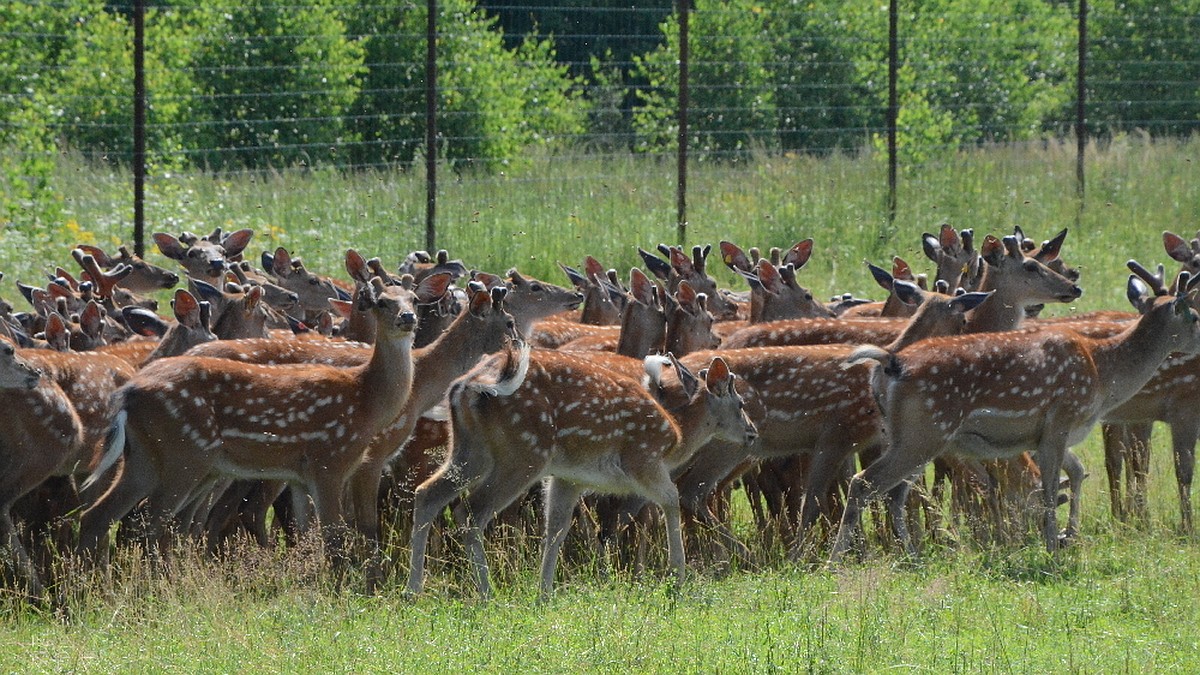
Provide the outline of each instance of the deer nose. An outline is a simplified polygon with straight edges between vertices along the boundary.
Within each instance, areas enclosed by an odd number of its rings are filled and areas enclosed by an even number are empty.
[[[173,287],[178,284],[179,280],[179,276],[172,272],[167,272],[164,278],[166,286],[164,287],[169,288]]]
[[[399,314],[397,324],[399,327],[411,330],[416,324],[416,317],[414,312],[410,311],[405,311]]]
[[[209,276],[220,276],[225,271],[225,261],[222,259],[215,259],[210,261],[208,272]]]

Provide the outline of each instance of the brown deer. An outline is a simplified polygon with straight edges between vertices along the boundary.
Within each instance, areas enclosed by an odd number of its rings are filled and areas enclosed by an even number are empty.
[[[831,560],[839,560],[854,544],[859,513],[870,499],[899,488],[929,461],[948,451],[983,459],[1013,456],[1033,450],[1042,473],[1043,536],[1051,553],[1061,544],[1056,515],[1059,474],[1069,447],[1081,441],[1102,417],[1137,393],[1171,352],[1200,352],[1200,323],[1187,298],[1188,278],[1181,275],[1176,296],[1156,299],[1145,284],[1131,275],[1127,295],[1143,314],[1140,320],[1112,338],[1092,339],[1068,330],[1015,331],[994,335],[974,335],[926,340],[894,353],[875,347],[862,347],[849,362],[877,361],[874,391],[879,398],[888,429],[889,447],[882,457],[853,478]],[[891,500],[896,532],[909,554],[916,554],[904,521],[904,500]],[[1068,536],[1078,530],[1078,511],[1073,497]]]
[[[766,257],[755,261],[732,242],[720,241],[722,259],[730,269],[742,275],[751,287],[749,322],[753,324],[803,317],[834,317],[833,311],[814,299],[812,293],[797,282],[796,273],[806,265],[811,257],[814,244],[812,239],[805,239],[792,246],[787,252],[780,255],[779,264]]]
[[[16,575],[29,595],[36,600],[41,600],[42,586],[40,578],[22,543],[11,512],[14,503],[52,476],[70,470],[71,464],[82,455],[84,431],[78,415],[62,389],[53,378],[45,376],[6,340],[0,340],[0,404],[8,411],[0,438],[0,541],[9,552]],[[48,358],[64,357],[62,353],[45,351]]]
[[[704,386],[681,369],[684,405],[669,413],[636,381],[592,364],[586,356],[546,351],[531,352],[527,347],[490,358],[456,383],[450,393],[453,441],[450,454],[436,474],[416,488],[408,593],[420,593],[424,583],[425,548],[432,520],[461,492],[466,491],[467,547],[481,596],[491,596],[482,532],[494,515],[546,476],[546,517],[541,574],[541,593],[544,598],[552,591],[557,559],[579,499],[586,490],[617,494],[636,494],[661,506],[666,518],[670,562],[680,583],[686,572],[677,492],[669,474],[699,446],[715,437],[749,445],[756,435],[725,362],[715,357],[703,375]]]
[[[376,313],[378,332],[369,362],[352,368],[312,365],[259,366],[220,359],[184,356],[158,360],[141,370],[117,395],[118,404],[103,458],[92,475],[96,477],[123,456],[125,462],[114,484],[82,514],[79,548],[93,552],[103,540],[110,525],[148,496],[149,531],[152,536],[206,483],[223,476],[281,479],[299,484],[311,497],[331,554],[338,560],[341,552],[342,492],[348,476],[358,468],[372,438],[400,414],[413,384],[411,347],[415,316],[407,299],[384,295],[381,281],[359,293],[359,305]]]
[[[219,227],[204,238],[189,232],[183,232],[178,238],[165,233],[153,233],[152,238],[161,253],[183,265],[189,275],[216,283],[223,279],[229,262],[241,254],[249,244],[253,234],[253,230],[243,229],[224,235]]]
[[[707,305],[717,321],[726,321],[736,319],[739,313],[738,306],[719,290],[715,280],[707,274],[706,263],[711,252],[712,246],[693,246],[691,258],[686,255],[681,247],[661,245],[657,247],[659,252],[668,257],[666,261],[640,248],[637,250],[648,268],[660,281],[664,282],[669,293],[675,293],[681,282],[687,282],[696,293],[703,293],[708,299]]]
[[[91,245],[81,244],[76,247],[93,258],[100,267],[106,271],[111,271],[122,265],[130,268],[131,272],[119,284],[134,293],[150,293],[160,290],[173,288],[180,280],[178,274],[148,262],[139,256],[130,252],[127,246],[121,245],[116,256],[111,256],[102,249]]]

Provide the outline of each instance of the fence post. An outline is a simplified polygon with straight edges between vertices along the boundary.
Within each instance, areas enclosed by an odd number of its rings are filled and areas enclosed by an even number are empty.
[[[146,142],[145,133],[145,109],[146,105],[144,49],[145,44],[144,35],[145,0],[134,0],[132,17],[134,30],[133,49],[133,68],[134,72],[133,93],[133,145],[132,168],[133,175],[134,229],[133,236],[135,255],[144,257],[144,198]]]
[[[426,199],[425,246],[427,251],[432,252],[436,251],[437,159],[437,128],[436,124],[437,102],[437,0],[427,0],[427,43],[425,71],[426,75],[425,101],[426,105],[425,123]]]
[[[679,0],[679,85],[678,108],[677,169],[677,244],[683,246],[686,241],[687,219],[687,178],[688,144],[689,72],[689,17],[691,10],[691,0]]]
[[[1077,144],[1076,167],[1076,187],[1078,202],[1077,222],[1082,213],[1085,193],[1085,169],[1084,160],[1087,138],[1086,113],[1086,64],[1087,42],[1087,23],[1088,5],[1087,0],[1079,0],[1078,33],[1077,94],[1077,102],[1075,132]]]
[[[888,83],[887,134],[888,171],[887,175],[888,187],[886,209],[889,228],[895,223],[897,204],[897,145],[898,99],[897,89],[898,71],[898,0],[889,0],[888,17]]]

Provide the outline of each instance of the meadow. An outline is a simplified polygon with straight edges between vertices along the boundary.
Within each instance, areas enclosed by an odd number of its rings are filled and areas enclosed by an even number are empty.
[[[55,612],[0,599],[0,670],[29,672],[440,671],[611,672],[855,672],[899,669],[922,672],[1196,672],[1200,661],[1200,540],[1178,532],[1178,508],[1166,430],[1157,428],[1152,458],[1149,523],[1117,524],[1110,515],[1098,432],[1078,449],[1091,475],[1085,483],[1083,531],[1077,544],[1050,559],[1034,535],[1021,544],[989,546],[963,538],[955,545],[931,545],[915,563],[873,545],[866,560],[827,570],[787,564],[779,550],[764,551],[762,568],[720,574],[698,561],[687,584],[675,593],[658,564],[644,577],[602,576],[586,557],[564,565],[558,595],[544,605],[536,602],[536,538],[516,531],[491,539],[498,597],[486,604],[476,601],[454,547],[432,565],[428,594],[409,601],[393,586],[374,598],[335,588],[312,551],[242,551],[219,561],[183,554],[168,571],[150,570],[136,554],[120,554],[108,574],[67,573],[63,591],[67,609]],[[1017,224],[1038,240],[1070,227],[1063,257],[1081,269],[1085,294],[1077,304],[1050,308],[1055,315],[1103,308],[1124,309],[1125,261],[1167,262],[1159,236],[1166,229],[1191,237],[1200,218],[1200,140],[1163,143],[1128,135],[1090,148],[1086,197],[1081,205],[1075,193],[1073,148],[1063,145],[975,150],[901,173],[898,216],[891,225],[884,216],[884,167],[872,157],[756,157],[743,163],[692,167],[687,242],[782,246],[813,236],[816,253],[799,278],[819,295],[881,296],[861,261],[885,264],[895,253],[930,273],[918,237],[942,223],[1005,235]],[[555,262],[578,265],[588,253],[625,274],[638,260],[635,247],[675,242],[673,163],[622,157],[591,161],[545,156],[500,177],[446,176],[439,198],[439,244],[471,266],[499,273],[510,267],[558,283],[566,282]],[[153,177],[148,193],[147,232],[254,228],[253,256],[281,245],[304,257],[310,269],[337,275],[347,246],[382,258],[390,266],[424,241],[424,179],[417,171],[354,175],[314,172],[217,178],[199,173]],[[72,244],[129,242],[129,176],[65,159],[58,178],[69,219],[46,226],[7,223],[0,241],[1,296],[20,306],[12,280],[40,283],[46,270],[68,263]],[[744,507],[738,507],[736,527],[754,547],[756,539]],[[726,286],[741,287],[714,257],[709,265]]]

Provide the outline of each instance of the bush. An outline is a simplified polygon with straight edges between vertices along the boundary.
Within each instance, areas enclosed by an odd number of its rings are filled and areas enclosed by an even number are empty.
[[[193,121],[217,121],[186,127],[185,146],[204,150],[199,159],[215,168],[310,165],[339,157],[341,144],[353,141],[344,119],[358,96],[358,79],[363,70],[363,46],[347,38],[336,0],[311,0],[299,6],[282,6],[268,0],[214,0],[183,9],[183,19],[198,30],[191,61],[199,92],[191,116]]]
[[[776,147],[775,128],[775,93],[769,66],[775,56],[761,3],[750,0],[700,0],[689,20],[690,39],[689,94],[689,146],[703,153],[736,154],[754,147]],[[637,92],[641,105],[634,113],[634,126],[640,136],[638,150],[655,151],[676,147],[678,132],[677,114],[679,87],[678,55],[680,46],[678,15],[673,15],[659,26],[666,42],[663,46],[634,60],[633,77],[646,80],[648,87]]]
[[[587,109],[565,67],[556,63],[552,44],[545,40],[526,39],[514,49],[505,49],[501,34],[495,29],[496,19],[487,17],[468,0],[449,0],[439,3],[438,77],[439,93],[438,110],[439,154],[460,167],[473,164],[492,169],[517,160],[528,147],[552,145],[558,136],[583,132]],[[351,30],[361,36],[371,68],[362,81],[363,94],[355,107],[355,128],[364,143],[356,158],[357,163],[409,162],[423,146],[425,130],[425,7],[412,5],[397,7],[370,5],[357,12]]]

